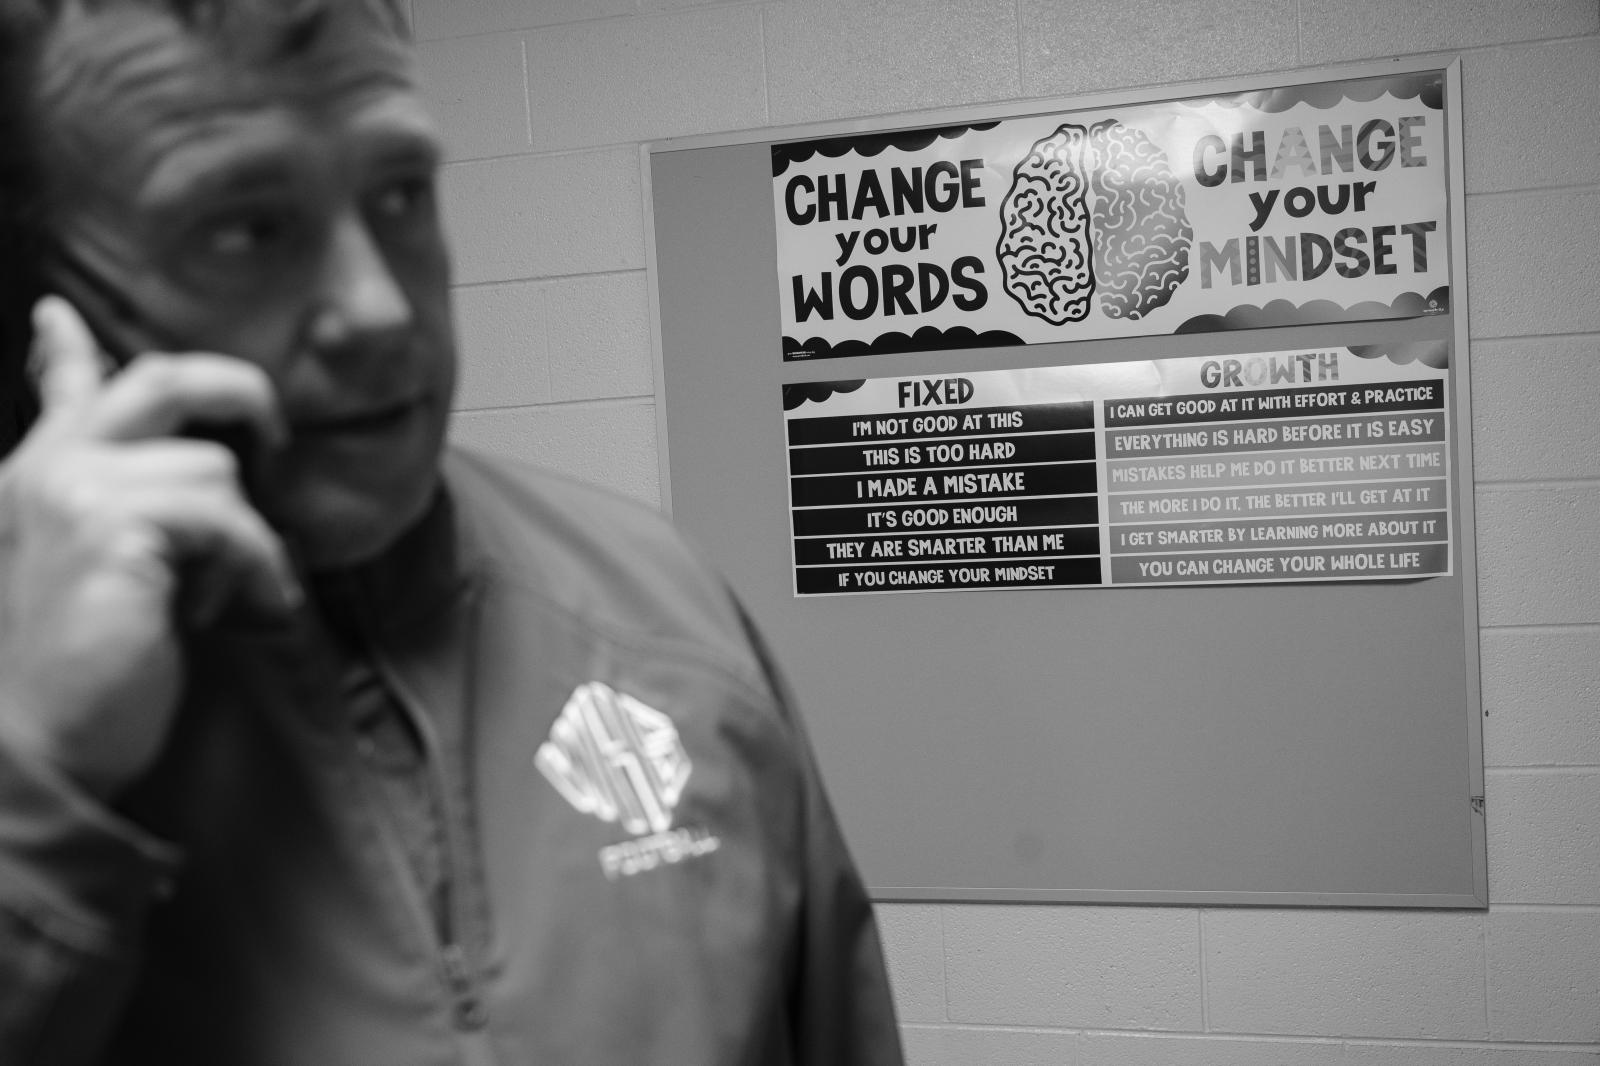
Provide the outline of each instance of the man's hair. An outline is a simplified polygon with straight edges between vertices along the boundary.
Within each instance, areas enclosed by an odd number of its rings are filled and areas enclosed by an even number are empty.
[[[40,59],[55,26],[68,13],[139,7],[166,14],[202,36],[224,38],[232,27],[245,27],[255,55],[285,60],[312,47],[330,11],[341,5],[366,7],[400,36],[409,32],[397,0],[0,0],[0,458],[7,454],[21,438],[39,411],[26,366],[32,340],[31,307],[47,290],[44,267],[52,246],[46,184],[40,166],[36,95]]]

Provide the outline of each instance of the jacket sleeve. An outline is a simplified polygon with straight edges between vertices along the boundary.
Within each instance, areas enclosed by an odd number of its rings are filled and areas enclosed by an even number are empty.
[[[790,1030],[796,1042],[794,1061],[799,1066],[901,1066],[903,1059],[899,1031],[879,934],[865,886],[845,843],[819,773],[812,748],[788,687],[754,624],[741,607],[742,621],[793,732],[803,791],[804,890],[797,970],[791,983]]]
[[[106,808],[51,768],[36,763],[0,742],[0,1062],[38,1066],[85,1066],[96,1062],[125,1001],[138,967],[138,940],[151,903],[171,881],[178,862],[176,851]]]

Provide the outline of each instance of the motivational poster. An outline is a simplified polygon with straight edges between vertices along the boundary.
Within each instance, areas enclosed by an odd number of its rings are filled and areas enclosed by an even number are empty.
[[[784,392],[795,594],[809,595],[1036,587],[1173,585],[1413,579],[1451,573],[1449,345],[1436,341],[789,385]]]
[[[771,147],[782,357],[792,360],[1416,317],[1446,313],[1450,305],[1446,125],[1442,70],[1288,86],[1246,93],[1002,119],[990,122],[775,144]]]

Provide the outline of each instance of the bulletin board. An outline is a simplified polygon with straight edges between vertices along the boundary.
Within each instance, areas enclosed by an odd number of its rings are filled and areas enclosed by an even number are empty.
[[[795,689],[836,810],[875,899],[900,900],[1458,907],[1487,906],[1458,62],[1343,67],[1117,94],[657,142],[644,149],[663,499],[676,523],[729,579],[760,625]]]

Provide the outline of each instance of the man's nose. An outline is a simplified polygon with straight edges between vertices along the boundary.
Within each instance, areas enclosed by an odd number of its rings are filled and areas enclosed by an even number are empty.
[[[338,349],[349,344],[397,337],[412,324],[413,313],[410,301],[397,280],[387,260],[360,215],[356,214],[339,219],[330,235],[319,279],[316,308],[311,326],[312,342],[320,350]]]

